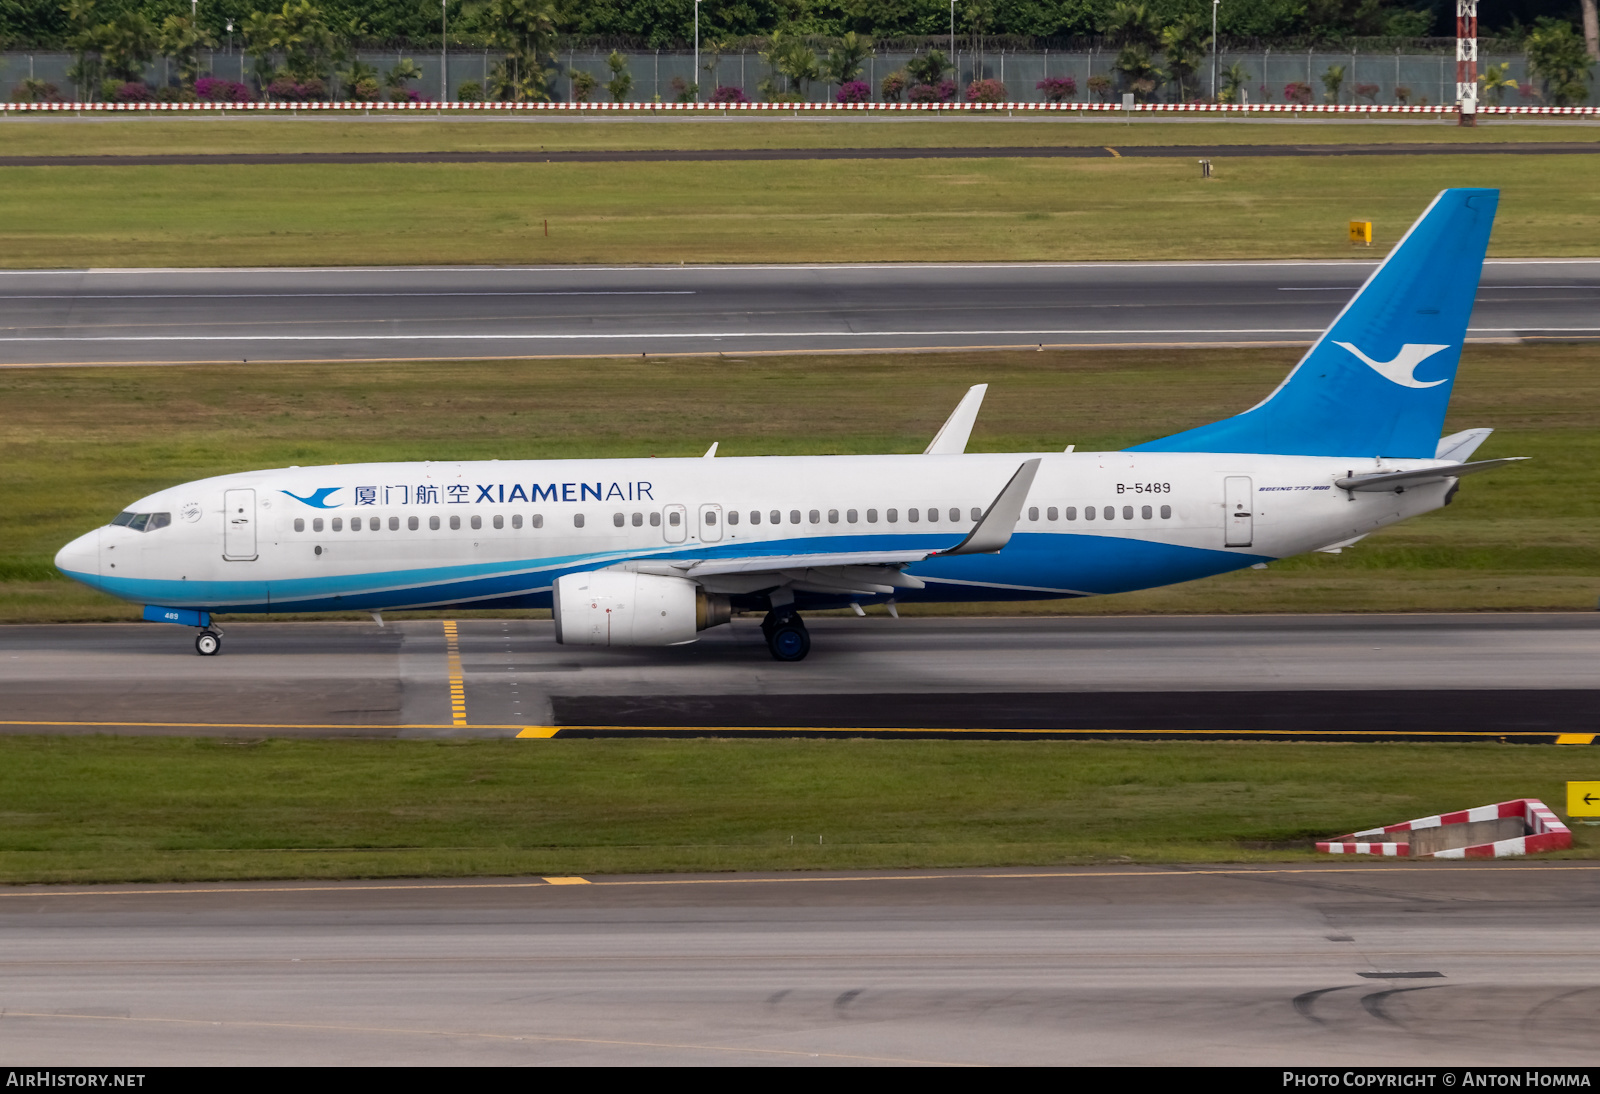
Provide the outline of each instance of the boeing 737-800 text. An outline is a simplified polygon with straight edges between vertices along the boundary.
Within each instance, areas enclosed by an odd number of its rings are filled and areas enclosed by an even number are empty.
[[[161,490],[61,549],[55,563],[64,573],[94,588],[145,605],[145,618],[198,627],[197,649],[214,655],[221,642],[211,614],[439,608],[549,607],[559,643],[614,646],[679,644],[741,612],[758,612],[774,658],[803,659],[811,644],[799,610],[917,601],[1032,599],[1106,594],[1185,581],[1311,551],[1335,549],[1386,525],[1449,504],[1461,476],[1511,461],[1465,462],[1490,431],[1481,428],[1439,439],[1499,197],[1495,190],[1457,189],[1442,192],[1280,386],[1258,405],[1234,417],[1118,452],[964,454],[984,388],[973,388],[922,455],[715,458],[584,460],[352,465],[234,473]]]

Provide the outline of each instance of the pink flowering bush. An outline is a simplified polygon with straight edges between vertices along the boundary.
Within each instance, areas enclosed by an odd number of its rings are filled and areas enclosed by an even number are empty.
[[[213,102],[251,102],[251,94],[245,84],[214,77],[201,77],[195,82],[194,91],[199,100]]]
[[[998,103],[1006,101],[1006,89],[1003,83],[996,79],[984,79],[971,82],[966,91],[966,101],[973,103]]]
[[[712,93],[710,101],[716,104],[739,104],[751,102],[749,98],[741,87],[726,85],[719,85]]]
[[[320,79],[313,77],[302,83],[298,83],[286,77],[279,77],[271,82],[266,89],[269,97],[276,100],[296,102],[325,100],[327,96],[326,84]]]
[[[126,82],[117,87],[113,97],[115,102],[126,103],[154,102],[155,94],[147,85],[141,82]]]
[[[864,81],[856,80],[842,84],[836,96],[836,101],[840,103],[863,103],[871,100],[871,86]]]
[[[956,91],[955,81],[946,78],[937,85],[922,83],[914,84],[909,87],[907,94],[908,101],[918,103],[950,102],[954,99]]]
[[[1309,84],[1299,81],[1294,81],[1285,85],[1284,92],[1284,97],[1287,102],[1303,105],[1310,105],[1313,95],[1313,90]]]
[[[1036,89],[1043,93],[1045,100],[1054,103],[1059,103],[1075,97],[1077,89],[1076,80],[1072,77],[1048,77],[1036,83]]]

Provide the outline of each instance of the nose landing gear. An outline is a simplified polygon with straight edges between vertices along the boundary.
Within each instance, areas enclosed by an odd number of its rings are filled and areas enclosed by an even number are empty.
[[[205,629],[198,634],[195,640],[195,646],[198,654],[205,656],[214,656],[219,652],[222,634],[216,630]]]
[[[811,644],[809,634],[800,616],[787,607],[771,610],[763,620],[762,627],[771,655],[776,660],[786,662],[796,662],[804,659],[809,652]]]

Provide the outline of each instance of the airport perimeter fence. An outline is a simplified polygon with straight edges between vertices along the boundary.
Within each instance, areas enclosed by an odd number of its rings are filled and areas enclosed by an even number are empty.
[[[1265,48],[1251,52],[1223,51],[1217,59],[1219,77],[1237,63],[1248,77],[1242,86],[1251,106],[1285,105],[1288,85],[1307,84],[1315,105],[1324,105],[1328,89],[1323,77],[1331,67],[1343,68],[1338,105],[1452,107],[1455,100],[1455,51],[1421,53],[1308,50],[1294,51]],[[1112,76],[1113,51],[1094,49],[1071,51],[958,51],[954,84],[958,101],[973,81],[993,79],[1003,84],[1007,104],[1044,103],[1047,95],[1037,86],[1046,79],[1070,79],[1076,87],[1066,100],[1076,109],[1103,102],[1088,84],[1092,76]],[[420,73],[406,85],[425,101],[458,102],[464,83],[487,87],[502,53],[481,50],[451,50],[447,56],[448,80],[438,52],[361,50],[354,58],[383,72],[408,59]],[[636,104],[675,103],[682,89],[697,82],[694,55],[691,51],[624,51],[633,86],[625,101]],[[716,87],[733,88],[753,103],[765,98],[760,85],[774,74],[758,52],[701,54],[701,101],[708,100]],[[74,60],[70,53],[41,52],[0,52],[0,88],[7,99],[25,78],[54,84],[67,100],[76,93],[67,74]],[[604,50],[563,50],[550,85],[553,101],[571,104],[577,73],[587,73],[598,82],[593,98],[610,102],[603,85],[611,79]],[[1524,54],[1481,54],[1479,72],[1504,63],[1518,90],[1507,89],[1501,106],[1543,106],[1530,92],[1534,85]],[[872,53],[863,63],[861,79],[869,85],[873,104],[882,105],[882,80],[916,56],[912,51]],[[218,51],[205,54],[210,75],[252,86],[250,60],[243,53]],[[804,101],[815,104],[834,102],[839,87],[816,80],[804,89]],[[154,88],[170,84],[175,74],[163,58],[147,67],[145,82]],[[1210,58],[1193,77],[1192,85],[1208,95],[1212,83]],[[1592,83],[1586,105],[1600,105],[1600,87]]]

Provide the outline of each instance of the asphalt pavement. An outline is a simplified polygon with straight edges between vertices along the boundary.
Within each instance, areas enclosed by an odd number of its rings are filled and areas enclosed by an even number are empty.
[[[1346,304],[1377,260],[1344,261],[835,265],[670,267],[372,268],[0,271],[0,365],[459,359],[579,356],[700,355],[998,347],[1293,345],[1311,342]],[[1588,339],[1600,338],[1600,259],[1493,260],[1486,267],[1468,337],[1487,340]]]
[[[906,872],[31,887],[0,890],[0,1056],[29,1066],[96,1065],[126,1070],[159,1065],[1086,1065],[1533,1066],[1577,1071],[1600,1061],[1592,1018],[1600,993],[1600,866],[1584,862],[1412,863],[1370,862],[1212,868],[1118,866]]]
[[[406,737],[633,734],[655,735],[990,736],[1170,737],[1371,740],[1497,738],[1547,745],[1564,733],[1592,743],[1600,726],[1600,613],[1538,614],[1343,616],[960,618],[813,617],[811,655],[796,665],[771,661],[753,616],[702,633],[700,642],[682,647],[616,649],[558,646],[548,620],[467,618],[458,622],[465,718],[453,718],[446,641],[439,621],[291,623],[225,621],[222,654],[200,658],[185,627],[147,624],[0,626],[0,732]]]

